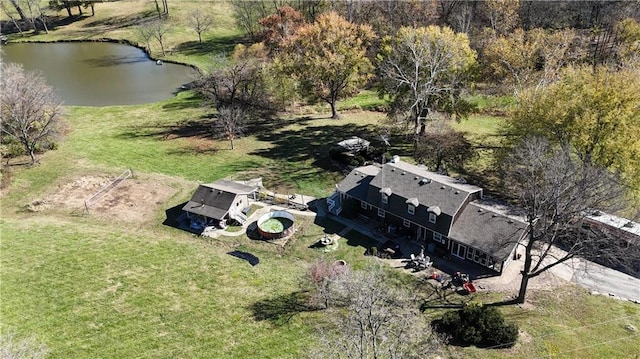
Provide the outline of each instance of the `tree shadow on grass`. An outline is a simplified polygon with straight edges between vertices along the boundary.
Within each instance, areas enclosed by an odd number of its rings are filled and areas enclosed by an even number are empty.
[[[281,325],[285,324],[291,320],[296,315],[305,312],[310,312],[320,310],[318,307],[309,304],[310,293],[305,291],[298,291],[262,300],[250,305],[249,309],[252,311],[254,319],[258,321],[269,321],[274,324]]]
[[[251,266],[255,266],[259,264],[260,261],[258,257],[250,253],[242,251],[235,250],[227,253],[227,254],[237,258],[242,259],[248,262]]]
[[[174,124],[149,124],[146,126],[131,126],[125,131],[117,135],[118,138],[131,139],[135,138],[156,137],[160,138],[164,140],[169,140],[175,138],[211,138],[212,132],[213,120],[206,117],[202,117],[198,119],[189,119],[178,122]]]
[[[117,29],[135,26],[140,25],[141,22],[150,21],[157,19],[157,12],[154,10],[146,10],[136,13],[127,15],[117,16],[113,16],[95,20],[87,23],[83,25],[84,28],[88,28],[93,29],[101,27],[105,27],[111,29]]]
[[[303,126],[299,129],[287,129],[279,131],[275,129],[265,129],[256,135],[258,140],[271,143],[272,147],[256,150],[250,154],[281,161],[285,163],[300,163],[311,161],[313,167],[325,170],[337,170],[329,155],[329,149],[342,140],[355,136],[374,141],[378,135],[375,126],[350,124],[337,124],[335,125],[323,125],[317,126],[309,125]]]
[[[208,40],[204,40],[201,44],[197,41],[188,41],[178,44],[175,48],[175,50],[188,56],[196,56],[210,54],[218,54],[231,53],[234,47],[239,43],[243,43],[244,38],[239,35],[222,35]]]
[[[195,91],[191,91],[187,96],[176,98],[170,101],[162,106],[163,110],[172,111],[177,111],[186,109],[191,108],[198,108],[205,107],[204,98]]]
[[[420,307],[421,312],[430,309],[455,309],[464,307],[465,304],[472,301],[476,296],[469,296],[471,295],[461,296],[461,292],[457,290],[450,282],[446,285],[442,286],[434,280],[424,280],[418,285],[422,288],[415,288],[422,293],[429,293],[423,300],[423,302]]]

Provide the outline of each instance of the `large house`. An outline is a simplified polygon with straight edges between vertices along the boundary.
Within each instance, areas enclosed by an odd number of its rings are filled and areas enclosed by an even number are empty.
[[[225,227],[229,221],[235,221],[243,224],[247,219],[245,214],[249,206],[249,196],[253,196],[257,192],[258,188],[227,180],[220,180],[210,184],[203,184],[199,185],[191,199],[182,209],[186,212],[189,219],[191,228],[198,230],[210,225],[214,225],[220,227]]]
[[[468,184],[463,181],[429,171],[422,167],[402,162],[397,159],[381,166],[373,165],[356,168],[336,187],[336,191],[327,201],[329,212],[335,215],[355,215],[379,222],[388,233],[403,234],[424,245],[429,252],[450,255],[465,260],[474,262],[500,273],[504,270],[514,256],[517,245],[526,232],[527,224],[518,218],[509,208],[483,198],[482,188]]]

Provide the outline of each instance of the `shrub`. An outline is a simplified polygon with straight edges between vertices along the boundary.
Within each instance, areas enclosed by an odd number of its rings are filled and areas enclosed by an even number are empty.
[[[482,347],[508,347],[513,345],[517,339],[518,335],[518,325],[505,323],[503,316],[495,307],[486,307],[479,304],[472,304],[464,307],[463,309],[446,313],[441,319],[438,324],[438,329],[443,332],[451,336],[451,342],[466,345],[474,345]]]

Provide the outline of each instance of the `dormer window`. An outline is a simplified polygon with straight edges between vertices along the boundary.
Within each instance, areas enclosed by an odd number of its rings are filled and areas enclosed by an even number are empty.
[[[408,198],[405,203],[408,205],[408,212],[410,215],[414,215],[415,213],[415,208],[419,206],[419,202],[417,198]]]
[[[389,197],[392,193],[391,189],[388,187],[384,187],[386,188],[382,188],[379,192],[381,195],[381,202],[384,204],[388,204],[388,199]]]
[[[437,217],[438,216],[441,214],[441,211],[439,207],[437,206],[431,206],[433,207],[428,207],[427,211],[429,216],[429,222],[435,225]]]

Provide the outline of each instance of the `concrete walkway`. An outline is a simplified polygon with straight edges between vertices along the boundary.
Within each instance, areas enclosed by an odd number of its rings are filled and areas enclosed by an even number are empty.
[[[245,222],[240,230],[232,231],[228,231],[225,229],[220,229],[212,227],[208,227],[200,234],[207,237],[216,238],[220,236],[233,237],[244,235],[248,227],[266,213],[279,210],[285,210],[295,215],[302,216],[313,217],[317,214],[309,210],[303,211],[288,208],[277,205],[270,205],[262,202],[252,201],[250,204],[262,207],[258,209],[248,217],[246,222]],[[305,201],[309,198],[309,200],[305,204],[313,200],[313,197],[304,196]]]
[[[581,258],[575,258],[558,265],[550,270],[554,275],[577,284],[590,290],[594,293],[607,295],[640,303],[640,279],[615,270]]]
[[[590,291],[594,294],[600,294],[640,303],[640,279],[581,258],[573,258],[552,268],[529,281],[528,289],[542,289],[551,290],[556,287],[564,285],[568,282],[572,282]],[[511,263],[501,276],[476,280],[480,289],[509,292],[516,294],[520,284],[521,277],[520,273],[524,265],[524,260],[520,259]],[[553,248],[552,253],[556,258],[561,258],[565,252],[557,248]],[[549,259],[544,262],[549,263],[553,259]]]
[[[552,289],[570,282],[575,283],[591,291],[595,294],[601,294],[640,303],[640,279],[580,258],[575,258],[562,264],[558,265],[529,281],[529,289]],[[476,279],[473,283],[477,283],[479,289],[506,292],[512,292],[516,295],[520,284],[520,272],[523,267],[523,259],[512,262],[502,275],[498,276]],[[215,238],[219,236],[237,236],[244,235],[248,226],[258,220],[263,214],[277,210],[285,210],[300,216],[315,216],[324,214],[323,208],[318,208],[318,214],[310,210],[302,211],[256,201],[251,203],[262,207],[255,211],[248,219],[241,230],[233,232],[218,229],[202,234]],[[333,220],[346,226],[335,237],[343,237],[351,230],[355,230],[381,243],[389,240],[385,236],[357,223],[338,216],[328,215]],[[403,249],[403,254],[418,253],[420,246],[410,242],[406,244],[412,248]],[[299,204],[307,204],[315,200],[312,196],[295,195]],[[560,256],[564,253],[555,247],[556,256]],[[438,266],[434,260],[434,271],[440,272]],[[391,265],[398,266],[395,262]]]
[[[552,268],[529,281],[528,289],[549,290],[564,285],[568,282],[573,282],[591,291],[595,294],[601,294],[640,303],[640,279],[628,275],[623,273],[580,258],[575,258]],[[511,293],[516,294],[519,288],[524,261],[523,259],[512,262],[500,276],[487,277],[474,280],[478,285],[479,289]],[[353,229],[382,243],[386,242],[387,238],[378,233],[372,232],[369,228],[337,216],[330,215],[331,219],[341,223],[347,226],[343,232]],[[412,242],[406,243],[411,248],[403,249],[404,254],[418,253],[420,247]],[[437,257],[434,261],[434,271],[445,274],[451,271],[450,268],[439,268]],[[555,248],[554,252],[557,257],[563,254],[560,249]],[[398,267],[401,261],[395,260],[391,265]],[[465,271],[461,267],[457,270]]]

